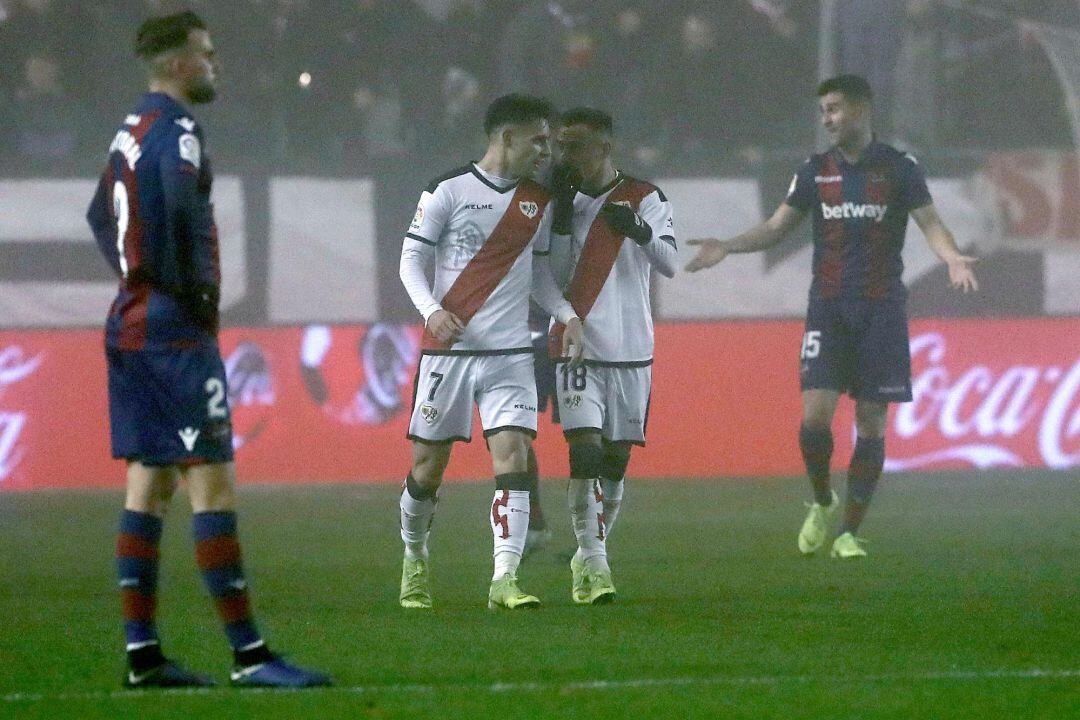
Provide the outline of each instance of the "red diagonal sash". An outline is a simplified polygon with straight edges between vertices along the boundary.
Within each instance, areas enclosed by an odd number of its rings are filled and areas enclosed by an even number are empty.
[[[614,266],[625,238],[611,228],[599,212],[590,227],[572,279],[566,294],[578,317],[584,321],[594,305]],[[626,179],[610,193],[605,203],[627,203],[637,213],[641,202],[654,188],[648,184]],[[549,351],[556,357],[561,354],[563,324],[556,323],[549,338]]]
[[[546,191],[534,183],[524,180],[516,190],[505,213],[477,253],[462,271],[440,303],[442,308],[454,314],[466,325],[484,304],[529,244],[536,232],[549,199]],[[426,350],[448,349],[450,344],[440,342],[426,328],[422,340],[422,348]]]

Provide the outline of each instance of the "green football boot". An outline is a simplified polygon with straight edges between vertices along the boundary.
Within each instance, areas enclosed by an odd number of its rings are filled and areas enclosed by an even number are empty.
[[[536,597],[525,593],[517,586],[517,577],[507,572],[499,579],[492,582],[489,590],[488,601],[488,608],[493,610],[498,608],[513,609],[537,607],[541,601]]]
[[[810,504],[808,512],[798,536],[798,550],[805,555],[812,554],[823,547],[826,537],[830,530],[831,524],[840,504],[836,493],[832,490],[832,501],[830,505],[824,506],[816,502]]]
[[[405,558],[403,562],[399,601],[403,608],[412,609],[432,609],[432,598],[430,588],[430,576],[427,561],[419,558],[412,560]]]
[[[845,532],[837,537],[833,543],[831,551],[831,557],[841,559],[852,559],[867,557],[867,551],[861,546],[862,541],[849,532]]]

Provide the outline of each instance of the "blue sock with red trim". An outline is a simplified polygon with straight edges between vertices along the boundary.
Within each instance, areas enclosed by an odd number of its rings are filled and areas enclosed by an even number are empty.
[[[237,537],[236,513],[231,511],[196,512],[192,519],[196,560],[206,586],[212,597],[219,616],[223,623],[228,641],[234,652],[238,665],[245,666],[265,660],[269,655],[265,643],[256,628],[251,612],[246,583],[242,567],[240,546]]]
[[[161,663],[161,655],[156,625],[156,597],[159,563],[159,545],[163,527],[163,519],[148,513],[125,510],[121,514],[116,549],[118,578],[124,622],[126,646],[131,666],[136,670],[148,669]]]
[[[883,438],[868,438],[858,437],[850,464],[848,478],[848,487],[843,522],[840,530],[841,534],[848,532],[855,533],[865,516],[883,469],[885,454],[884,450],[885,442]]]
[[[815,502],[824,506],[830,505],[832,501],[832,495],[830,473],[830,464],[834,446],[831,428],[801,425],[799,433],[800,447],[809,479],[811,483]]]

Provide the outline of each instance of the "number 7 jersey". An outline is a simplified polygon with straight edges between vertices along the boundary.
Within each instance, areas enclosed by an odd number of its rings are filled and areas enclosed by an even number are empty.
[[[426,332],[421,345],[426,352],[485,353],[496,351],[531,352],[531,338],[527,321],[530,294],[534,287],[533,254],[546,254],[551,216],[545,212],[549,201],[548,192],[528,179],[513,183],[484,173],[475,163],[434,180],[422,194],[414,219],[402,244],[401,277],[407,291],[425,321],[440,308],[455,314],[465,325],[464,333],[451,349]],[[435,264],[433,289],[423,272],[432,259]],[[549,277],[550,293],[560,299]]]
[[[595,196],[579,191],[575,198],[572,236],[551,235],[552,266],[558,283],[584,323],[586,360],[605,364],[640,363],[652,361],[654,336],[650,294],[651,273],[654,268],[669,278],[674,275],[677,250],[671,205],[660,189],[649,183],[620,174]],[[614,231],[600,212],[605,203],[620,204],[632,208],[652,229],[652,239],[642,246]]]

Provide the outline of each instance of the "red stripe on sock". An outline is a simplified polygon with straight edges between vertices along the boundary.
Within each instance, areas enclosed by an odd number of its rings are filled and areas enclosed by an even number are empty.
[[[158,558],[159,553],[157,545],[142,537],[126,533],[119,533],[117,541],[117,555],[120,557],[128,557],[153,560]]]
[[[124,619],[129,621],[150,622],[154,620],[156,608],[156,595],[147,593],[138,590],[126,589],[121,591],[122,612]]]
[[[250,619],[250,608],[248,596],[246,592],[241,592],[235,595],[214,598],[219,616],[224,623],[233,623],[243,621]]]
[[[241,560],[240,546],[236,538],[231,536],[221,536],[197,542],[195,546],[196,561],[201,570],[210,570],[233,565],[239,565]]]

